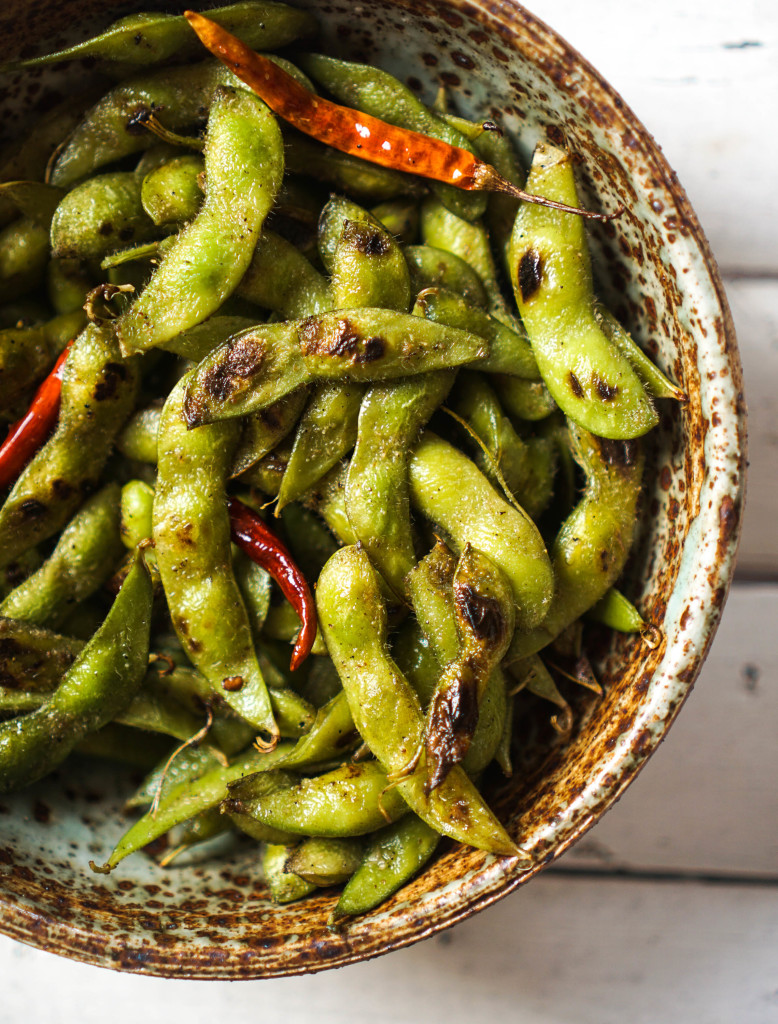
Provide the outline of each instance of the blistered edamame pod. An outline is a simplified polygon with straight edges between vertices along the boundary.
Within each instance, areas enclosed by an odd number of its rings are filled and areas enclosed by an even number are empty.
[[[229,421],[190,431],[182,416],[182,402],[189,374],[176,385],[165,404],[158,437],[158,474],[154,505],[153,534],[158,565],[174,627],[190,659],[235,711],[275,742],[279,734],[273,715],[270,698],[256,657],[247,613],[232,569],[229,515],[226,500],[226,482],[240,433],[240,423]]]
[[[433,790],[442,783],[453,766],[462,763],[470,748],[479,720],[481,702],[513,635],[514,623],[513,595],[509,582],[502,571],[486,556],[467,545],[460,558],[453,579],[453,602],[461,648],[456,658],[446,664],[430,703],[425,722],[425,744],[429,768],[429,789]],[[489,753],[493,756],[502,733],[502,720],[493,729],[493,746]],[[498,686],[505,693],[504,683],[499,679]]]
[[[359,738],[356,732],[345,691],[341,691],[319,710],[309,733],[301,738],[290,753],[278,764],[285,769],[305,767],[325,763],[336,758],[343,758]]]
[[[657,423],[657,413],[638,375],[613,341],[604,333],[595,315],[591,268],[585,229],[580,218],[536,205],[523,204],[517,215],[509,248],[509,258],[514,295],[544,380],[554,399],[567,416],[602,438],[627,439],[643,435]],[[527,186],[533,193],[565,203],[578,202],[570,155],[548,144],[539,144],[535,152]]]
[[[32,783],[54,769],[67,755],[81,738],[108,723],[130,703],[142,680],[147,665],[152,598],[151,580],[142,559],[136,559],[104,623],[79,655],[50,699],[38,710],[0,726],[0,791],[7,792]]]
[[[256,795],[251,791],[251,779],[230,786],[229,795],[222,805],[225,813],[249,816],[261,823],[288,833],[307,836],[344,837],[368,834],[408,812],[407,805],[396,789],[388,787],[386,772],[377,761],[368,761],[343,766],[322,775],[302,779],[293,785],[277,789],[273,792]]]
[[[329,284],[297,247],[271,230],[263,230],[255,249],[250,263],[237,289],[237,294],[259,306],[277,313],[285,319],[295,319],[324,312],[333,308],[333,300]]]
[[[120,490],[118,483],[109,484],[86,502],[64,530],[53,552],[40,568],[8,595],[0,606],[0,615],[27,621],[35,625],[57,628],[75,605],[96,591],[112,575],[122,551],[119,528],[120,522],[119,508]]]
[[[635,371],[643,382],[649,395],[657,399],[670,398],[680,401],[687,401],[687,395],[659,369],[608,309],[595,300],[594,314],[597,321],[606,335],[629,361]]]
[[[426,186],[415,177],[392,169],[373,164],[331,148],[299,134],[286,132],[285,137],[285,152],[287,171],[296,175],[305,175],[327,184],[339,192],[347,192],[358,200],[373,203],[402,196],[417,196],[426,191]]]
[[[521,323],[509,309],[502,294],[488,234],[481,220],[472,223],[451,211],[435,197],[430,197],[421,204],[421,234],[424,244],[445,250],[462,258],[477,272],[486,290],[488,312],[516,333],[524,334]]]
[[[343,310],[284,324],[270,324],[236,336],[201,362],[188,385],[185,410],[189,427],[242,415],[270,405],[302,384],[318,379],[368,381],[397,378],[473,362],[487,354],[487,343],[477,336],[408,314],[376,309]]]
[[[419,214],[418,203],[411,199],[399,198],[379,203],[370,210],[371,215],[375,218],[396,238],[405,246],[413,245],[417,238],[419,223]]]
[[[387,72],[369,65],[352,63],[316,54],[302,56],[299,61],[304,70],[347,106],[385,120],[392,124],[440,139],[450,144],[473,152],[472,145],[466,137],[430,111],[407,86]],[[486,194],[477,192],[466,192],[438,182],[432,182],[433,191],[447,207],[463,217],[474,220],[486,210]]]
[[[423,753],[423,715],[417,696],[390,657],[386,645],[387,632],[386,612],[378,587],[376,575],[365,552],[357,545],[338,550],[324,567],[317,586],[317,604],[320,624],[331,656],[340,675],[356,725],[362,737],[392,779],[400,795],[423,820],[438,831],[467,844],[499,854],[518,855],[517,848],[460,768],[455,767],[432,793],[426,791],[428,772]],[[419,762],[409,771],[416,758]]]
[[[543,620],[551,604],[554,582],[549,556],[537,529],[528,516],[509,505],[498,495],[474,463],[451,445],[427,431],[411,456],[410,465],[411,501],[426,517],[443,528],[451,538],[456,551],[461,552],[468,543],[491,558],[506,574],[511,583],[516,604],[517,627],[525,629]]]
[[[428,288],[442,288],[462,297],[466,301],[483,308],[488,304],[487,294],[479,275],[465,260],[453,253],[428,245],[411,245],[404,250],[411,277],[412,291],[416,294]]]
[[[380,307],[408,313],[411,300],[411,288],[408,267],[400,246],[387,230],[364,211],[366,220],[358,221],[348,219],[344,221],[333,255],[331,270],[332,278],[331,285],[335,308]]]
[[[118,451],[127,458],[146,463],[156,464],[157,458],[157,441],[159,426],[162,416],[162,407],[158,405],[153,405],[135,412],[117,438],[116,445]]]
[[[300,388],[280,399],[273,404],[250,415],[245,418],[241,438],[235,453],[230,473],[233,477],[244,473],[271,452],[291,431],[297,422],[305,406],[308,395],[307,388]]]
[[[637,510],[645,458],[637,441],[614,441],[597,437],[572,422],[570,428],[575,456],[586,476],[586,487],[583,497],[561,527],[553,545],[552,558],[556,583],[552,603],[544,621],[528,632],[517,632],[509,652],[510,661],[526,657],[542,649],[605,594],[621,573],[629,553],[637,521]]]
[[[287,861],[295,846],[293,845],[267,843],[262,855],[262,869],[264,877],[270,891],[271,898],[274,902],[283,904],[298,900],[314,892],[317,886],[285,870]]]
[[[322,208],[317,224],[317,242],[320,259],[327,273],[332,274],[335,262],[335,253],[346,223],[348,221],[374,228],[382,240],[386,233],[378,220],[362,206],[345,196],[334,194]]]
[[[157,226],[176,225],[183,224],[196,216],[203,201],[203,193],[199,183],[200,176],[204,169],[203,157],[193,154],[177,156],[150,172],[142,179],[141,192],[141,200],[142,206],[149,219]]]
[[[287,861],[286,869],[319,887],[325,887],[343,884],[352,876],[361,862],[364,848],[362,840],[351,838],[334,838],[314,837],[305,840],[297,846]]]
[[[345,495],[347,515],[354,532],[396,597],[403,601],[405,595],[405,578],[416,562],[411,524],[408,474],[408,455],[421,430],[448,393],[453,382],[452,371],[439,371],[372,387],[366,393],[360,410],[357,442],[348,470]]]
[[[547,418],[557,409],[557,405],[545,385],[543,381],[523,379],[503,374],[494,374],[491,379],[491,383],[498,395],[501,403],[510,415],[518,419],[533,422]]]
[[[439,841],[440,835],[414,814],[408,814],[397,822],[382,829],[370,840],[361,862],[346,885],[328,923],[330,927],[337,925],[343,918],[365,913],[377,907],[413,877],[431,857]]]
[[[159,347],[191,362],[199,362],[213,350],[233,335],[245,330],[257,323],[256,317],[232,315],[216,315],[178,334]]]
[[[49,256],[49,233],[47,229],[29,218],[21,218],[8,225],[0,231],[0,302],[14,301],[40,284],[44,276]]]
[[[135,14],[119,19],[97,36],[63,50],[42,56],[8,63],[0,70],[7,71],[35,67],[86,57],[138,66],[146,66],[160,63],[175,55],[178,59],[198,53],[199,45],[183,16],[156,12]],[[231,5],[202,12],[254,49],[272,49],[285,46],[301,36],[311,34],[317,28],[314,18],[308,13],[271,0],[245,0]]]
[[[357,426],[361,404],[365,389],[361,384],[348,382],[325,385],[315,388],[298,423],[293,445],[278,493],[277,512],[313,487],[353,447],[357,437]]]
[[[106,873],[112,870],[126,857],[147,845],[174,826],[212,808],[217,807],[227,795],[229,783],[262,771],[270,770],[276,762],[288,749],[285,744],[281,744],[271,753],[261,753],[252,748],[240,755],[227,766],[220,764],[196,778],[188,777],[176,785],[164,791],[157,803],[124,834],[103,866],[97,870]]]
[[[93,174],[101,167],[135,153],[144,151],[156,144],[156,137],[143,126],[143,119],[153,110],[164,110],[165,127],[175,130],[187,128],[203,120],[211,104],[215,90],[223,82],[237,84],[237,80],[221,66],[210,60],[195,65],[167,68],[126,81],[105,94],[71,133],[67,143],[56,158],[49,177],[52,184],[67,187]]]
[[[206,199],[197,217],[180,233],[143,292],[114,325],[123,352],[130,353],[154,347],[208,318],[232,294],[248,267],[265,218],[280,187],[283,170],[283,147],[279,127],[266,105],[254,93],[222,87],[216,92],[210,111],[205,151]]]
[[[494,373],[509,374],[533,380],[539,379],[539,371],[526,336],[511,329],[494,317],[468,303],[459,296],[445,289],[429,288],[421,291],[417,296],[413,312],[428,319],[477,334],[489,342],[489,354],[478,362],[478,369]]]
[[[5,685],[15,690],[50,692],[54,689],[83,648],[83,642],[53,632],[16,619],[0,618],[0,677]]]
[[[122,360],[109,326],[89,325],[74,342],[67,359],[62,384],[59,419],[54,434],[26,467],[0,510],[0,565],[6,565],[27,549],[55,533],[68,521],[87,493],[94,489],[117,435],[132,407],[136,390],[138,369],[134,360]]]
[[[483,450],[476,451],[475,460],[482,471],[499,491],[505,485],[531,517],[536,520],[549,503],[553,489],[553,471],[541,476],[538,472],[538,450],[534,449],[517,434],[510,421],[503,412],[489,384],[480,374],[466,373],[459,378],[451,407],[471,428],[488,451],[488,457]]]
[[[51,226],[51,240],[52,254],[55,259],[101,260],[108,253],[131,244],[146,242],[159,234],[158,226],[148,217],[141,203],[141,184],[132,172],[114,172],[93,177],[82,183],[66,194],[55,210]]]

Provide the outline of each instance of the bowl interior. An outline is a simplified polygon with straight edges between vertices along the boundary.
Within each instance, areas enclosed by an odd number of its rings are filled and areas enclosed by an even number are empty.
[[[324,925],[336,897],[326,892],[283,908],[272,905],[259,878],[254,848],[242,845],[221,859],[163,871],[144,857],[131,858],[109,877],[91,873],[88,860],[103,861],[123,829],[120,807],[133,778],[92,761],[0,802],[0,930],[29,943],[105,966],[154,974],[232,978],[303,972],[351,962],[426,937],[507,893],[569,847],[615,800],[659,742],[691,687],[717,623],[731,573],[741,505],[744,449],[740,372],[732,325],[714,263],[686,197],[650,136],[614,92],[561,39],[514,2],[409,0],[357,4],[309,0],[320,15],[323,48],[333,54],[382,65],[430,101],[443,83],[462,114],[496,119],[510,131],[527,161],[538,138],[567,145],[575,155],[583,204],[608,210],[623,202],[625,215],[590,232],[599,293],[648,351],[688,392],[684,407],[662,404],[660,426],[652,436],[641,515],[640,536],[623,588],[665,637],[658,649],[649,649],[638,637],[596,636],[596,669],[606,691],[602,699],[578,695],[575,731],[568,742],[554,745],[546,711],[520,724],[523,742],[513,779],[495,783],[490,801],[512,833],[535,858],[534,870],[521,873],[511,863],[447,843],[431,866],[376,913],[355,921],[343,934],[330,934]],[[28,39],[45,40],[45,50],[87,35],[137,6],[86,0],[7,0],[0,22],[3,56],[29,52]],[[15,80],[0,103],[7,132],[23,131],[30,113],[89,75],[88,69],[74,67],[27,74]]]

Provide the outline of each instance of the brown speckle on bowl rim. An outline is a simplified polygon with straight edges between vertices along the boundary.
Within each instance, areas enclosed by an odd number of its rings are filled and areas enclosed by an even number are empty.
[[[732,321],[715,261],[685,194],[654,140],[612,88],[561,38],[513,0],[376,0],[356,6],[343,0],[311,2],[320,11],[325,48],[336,54],[381,64],[433,97],[437,84],[447,83],[463,113],[504,121],[526,158],[539,137],[566,144],[574,152],[584,204],[610,210],[622,201],[627,211],[617,221],[590,229],[599,293],[661,365],[681,383],[690,398],[681,408],[664,406],[653,438],[638,543],[623,587],[665,638],[654,650],[635,637],[602,637],[596,664],[606,695],[579,700],[574,734],[517,768],[513,779],[495,784],[489,799],[513,836],[533,855],[535,867],[520,872],[513,861],[446,843],[432,865],[376,912],[330,934],[325,923],[337,897],[327,890],[287,907],[272,905],[257,870],[256,850],[243,845],[227,859],[164,870],[139,856],[108,877],[91,874],[86,863],[103,858],[124,829],[119,811],[128,780],[86,761],[65,779],[56,774],[28,792],[4,798],[0,816],[0,931],[32,945],[104,967],[170,977],[239,979],[306,973],[363,960],[425,938],[504,897],[569,848],[617,800],[665,735],[700,670],[721,614],[733,569],[744,493],[745,415],[741,371]],[[25,38],[54,40],[73,26],[102,25],[133,6],[86,0],[10,0],[0,20],[6,54],[20,53]],[[40,82],[56,89],[70,72],[54,71],[15,79],[0,104],[10,129],[41,102]]]

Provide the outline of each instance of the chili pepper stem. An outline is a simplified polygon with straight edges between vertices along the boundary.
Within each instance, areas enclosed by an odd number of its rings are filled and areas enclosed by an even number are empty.
[[[619,217],[625,210],[621,203],[613,213],[600,213],[568,205],[526,192],[516,186],[498,173],[494,167],[485,163],[481,163],[476,168],[473,175],[474,188],[503,193],[528,203],[539,205],[580,216],[587,219],[605,222]]]

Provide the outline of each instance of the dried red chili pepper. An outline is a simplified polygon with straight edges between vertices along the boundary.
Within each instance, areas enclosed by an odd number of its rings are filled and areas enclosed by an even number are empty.
[[[268,571],[279,585],[284,595],[294,608],[301,620],[302,626],[293,651],[290,667],[295,670],[310,653],[317,633],[317,621],[315,604],[309,585],[284,544],[250,508],[236,498],[229,498],[228,503],[232,539],[252,560]]]
[[[395,126],[372,116],[322,98],[312,93],[271,60],[259,54],[211,20],[192,11],[186,11],[185,16],[205,46],[239,78],[247,84],[273,111],[300,131],[336,149],[377,164],[446,183],[464,190],[486,190],[506,193],[518,199],[597,220],[608,220],[622,212],[621,208],[614,214],[594,213],[526,193],[501,176],[497,170],[468,151],[435,138]]]
[[[10,428],[5,440],[0,447],[0,491],[10,486],[47,439],[56,423],[59,413],[62,377],[64,373],[64,364],[73,343],[72,339],[57,359],[55,365],[39,387],[26,414]]]

